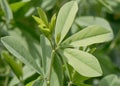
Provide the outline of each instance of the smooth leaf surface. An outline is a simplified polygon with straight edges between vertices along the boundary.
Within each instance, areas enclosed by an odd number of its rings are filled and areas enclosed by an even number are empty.
[[[104,28],[112,30],[111,26],[110,25],[107,20],[104,19],[99,17],[87,16],[82,16],[77,18],[76,17],[75,23],[80,26],[84,26],[97,25],[104,27]]]
[[[110,75],[109,75],[105,77],[100,81],[99,86],[120,86],[120,80],[117,76],[117,75],[112,74]]]
[[[111,31],[111,30],[98,26],[94,25],[90,26],[88,26],[88,27],[76,33],[65,40],[62,44],[62,46],[66,46],[64,47],[69,46],[77,47],[82,46],[87,46],[92,44],[105,42],[109,41],[113,39],[113,35]]]
[[[52,34],[55,28],[56,20],[56,14],[54,14],[51,19],[50,23],[49,24],[49,28],[51,32],[51,34]]]
[[[94,77],[101,76],[102,75],[102,71],[100,65],[98,61],[94,56],[90,54],[76,49],[72,49],[68,48],[69,49],[65,49],[63,52],[64,57],[67,59],[68,64],[72,66],[80,75],[88,77]]]
[[[7,0],[0,0],[1,7],[3,11],[4,11],[7,18],[9,20],[13,19],[13,15],[8,3]]]
[[[53,66],[51,75],[50,86],[63,86],[63,72],[61,59],[56,55],[55,56]]]
[[[24,47],[20,41],[21,40],[15,39],[17,38],[10,36],[5,37],[1,38],[1,40],[3,44],[9,51],[10,52],[21,61],[25,64],[34,69],[37,73],[42,74],[42,72],[36,63],[36,62],[33,58],[29,53],[25,47]]]
[[[50,42],[49,41],[45,36],[41,35],[40,38],[41,51],[43,52],[41,52],[42,58],[42,63],[44,70],[45,75],[48,71],[47,71],[49,68],[51,58],[50,58],[52,50],[50,46]]]
[[[57,17],[55,29],[55,38],[57,44],[58,42],[58,44],[63,40],[70,28],[73,22],[78,9],[77,2],[75,1],[71,1],[67,3],[60,9],[60,10]]]

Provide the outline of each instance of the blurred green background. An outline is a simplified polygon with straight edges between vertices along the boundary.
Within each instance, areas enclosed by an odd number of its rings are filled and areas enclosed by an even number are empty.
[[[38,28],[36,22],[33,20],[32,15],[37,15],[36,7],[41,7],[46,13],[49,19],[50,19],[53,14],[58,12],[61,6],[65,3],[72,0],[0,0],[0,38],[6,36],[10,35],[14,36],[23,40],[24,41],[22,41],[32,55],[34,58],[34,56],[38,56],[39,57],[38,53],[39,49],[39,40],[40,42],[39,35],[41,34],[37,28]],[[103,43],[95,46],[97,47],[96,51],[93,54],[96,56],[100,63],[103,71],[103,77],[93,78],[88,81],[91,85],[98,86],[99,82],[99,81],[103,82],[105,78],[104,77],[111,75],[109,74],[114,74],[114,76],[109,76],[113,78],[120,77],[120,0],[78,0],[79,10],[76,16],[76,19],[77,19],[80,17],[86,16],[99,17],[104,19],[108,21],[112,28],[114,34],[114,38],[111,42]],[[14,74],[11,69],[3,58],[0,55],[0,86],[8,86],[8,84],[12,86],[16,85],[17,83],[17,86],[19,82]],[[37,74],[26,66],[23,66],[23,72],[25,83],[30,82],[28,81],[34,80],[37,76]],[[81,28],[77,22],[75,20],[74,24],[73,24],[71,32],[72,34],[80,30],[81,30]],[[0,41],[0,54],[1,52],[1,51],[6,50]],[[120,84],[119,82],[119,85],[111,85],[114,86],[120,86]],[[89,20],[87,19],[83,20],[85,21]],[[17,61],[19,60],[15,59],[13,60]],[[111,82],[111,80],[107,80],[110,82]],[[90,21],[93,22],[94,24],[94,21]],[[120,78],[119,81],[120,82]]]

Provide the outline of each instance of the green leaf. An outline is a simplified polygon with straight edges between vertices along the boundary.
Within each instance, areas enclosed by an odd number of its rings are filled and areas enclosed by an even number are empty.
[[[82,76],[77,72],[75,71],[72,78],[72,82],[76,85],[83,84],[84,85],[88,85],[83,82],[86,80],[90,78]]]
[[[29,67],[25,65],[23,68],[23,79],[24,81],[32,76],[36,73],[34,70]],[[18,84],[19,84],[19,79],[18,81],[17,77],[13,77],[9,83],[9,86],[14,86]]]
[[[110,75],[109,75],[105,77],[100,81],[99,86],[120,86],[120,80],[116,75],[112,74]]]
[[[54,31],[56,20],[56,14],[54,14],[51,19],[51,22],[49,24],[49,28],[51,32],[51,35]]]
[[[38,24],[43,26],[46,27],[46,26],[42,19],[33,15],[32,17],[34,18],[34,19]]]
[[[6,51],[2,51],[2,56],[9,65],[19,80],[21,79],[23,74],[22,73],[22,67],[20,63],[15,62],[15,61],[11,55],[8,55],[10,54]]]
[[[41,32],[47,37],[50,35],[50,29],[49,29],[41,18],[34,16],[32,16],[39,25],[38,26]]]
[[[94,25],[90,26],[88,26],[88,27],[76,33],[70,37],[65,40],[61,45],[65,47],[68,46],[78,47],[81,46],[87,46],[92,44],[105,42],[109,41],[113,39],[113,32],[112,34],[111,30],[98,26]]]
[[[46,82],[40,77],[37,77],[39,78],[35,80],[30,82],[26,85],[24,86],[48,86],[44,83]]]
[[[74,67],[72,67],[68,64],[67,63],[68,67],[70,76],[71,74],[71,79],[70,79],[74,85],[80,86],[84,85],[82,86],[90,86],[84,82],[89,79],[90,79],[90,78],[83,76],[82,76],[77,72],[72,68]]]
[[[20,40],[15,38],[16,37],[10,36],[5,37],[1,38],[1,40],[3,44],[9,51],[10,52],[21,61],[25,64],[34,69],[37,73],[42,74],[42,72],[40,68],[39,66],[38,68],[38,64],[37,66],[36,62],[27,50],[22,44]]]
[[[50,82],[50,86],[63,86],[63,74],[62,63],[60,57],[59,58],[56,54],[55,56],[53,66],[51,76]]]
[[[42,50],[41,56],[42,54],[42,64],[44,69],[44,73],[47,74],[48,71],[47,71],[49,68],[51,58],[50,58],[52,50],[50,44],[49,40],[43,35],[41,35],[40,38],[41,52]]]
[[[101,76],[102,75],[102,71],[100,65],[98,61],[94,56],[90,54],[76,49],[72,49],[68,48],[69,49],[65,49],[63,52],[64,57],[67,59],[68,64],[72,66],[80,75],[88,77],[94,77]]]
[[[28,3],[30,1],[26,1],[22,2],[24,1],[20,1],[18,2],[17,2],[10,4],[10,7],[12,11],[16,12],[17,11],[22,7]]]
[[[8,3],[7,0],[0,0],[1,7],[5,14],[7,19],[9,19],[6,21],[13,19],[13,15]]]
[[[78,9],[78,6],[76,1],[71,1],[67,3],[60,9],[60,10],[57,17],[55,29],[55,39],[56,43],[59,43],[57,44],[61,43],[61,42],[64,38],[69,30],[73,22]]]
[[[44,22],[46,25],[47,27],[48,25],[48,21],[47,17],[45,13],[42,9],[38,7],[38,9],[37,7],[38,13],[40,17]]]
[[[110,11],[108,12],[113,12],[113,10],[111,6],[107,3],[105,2],[107,1],[101,0],[96,0]]]
[[[32,81],[25,85],[26,86],[33,86],[35,80],[33,81]]]
[[[104,19],[99,17],[87,16],[82,16],[77,18],[76,17],[75,23],[80,26],[85,26],[96,25],[101,26],[107,29],[110,29],[112,32],[112,29],[109,23],[107,23],[109,22]]]

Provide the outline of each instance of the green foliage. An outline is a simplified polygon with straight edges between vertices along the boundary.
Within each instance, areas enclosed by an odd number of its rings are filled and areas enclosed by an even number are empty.
[[[19,80],[23,79],[22,78],[22,74],[23,76],[22,71],[22,66],[20,62],[18,63],[15,62],[12,56],[9,55],[8,52],[4,51],[3,50],[2,55],[5,60],[9,65],[16,75]]]
[[[38,72],[40,74],[42,74],[42,72],[36,63],[33,58],[30,54],[22,44],[21,42],[20,44],[20,41],[14,37],[10,36],[6,37],[4,39],[4,36],[1,40],[5,47],[15,56],[21,61],[31,67],[35,69],[37,73]]]
[[[103,78],[100,82],[99,86],[119,86],[120,84],[119,80],[120,82],[120,80],[116,75],[112,74],[110,75],[109,75]]]
[[[119,20],[117,20],[118,24],[117,24],[112,20],[109,19],[114,18],[114,13],[115,11],[115,19],[119,19],[119,8],[119,4],[120,4],[119,0],[111,1],[113,0],[77,0],[75,1],[65,0],[17,0],[19,1],[13,0],[0,0],[0,7],[1,5],[0,12],[0,37],[2,37],[0,43],[0,51],[1,55],[0,60],[0,86],[60,86],[120,86],[119,80],[120,68],[119,58],[120,54],[119,55],[120,47],[119,38],[120,34],[118,33],[119,25]],[[113,37],[113,32],[118,34]],[[109,13],[113,13],[113,17],[111,17]],[[115,36],[115,39],[111,42],[110,42]],[[10,55],[6,50],[5,52],[6,48],[10,53]],[[10,73],[13,71],[14,75]],[[114,75],[108,75],[112,73]],[[37,14],[35,9],[37,9]],[[37,28],[39,29],[32,29]]]
[[[41,8],[38,8],[39,17],[33,16],[33,17],[37,23],[39,24],[38,27],[39,27],[41,32],[47,37],[49,38],[51,36],[54,30],[55,22],[56,21],[56,15],[53,15],[53,17],[51,19],[50,23],[48,23],[48,20],[46,15],[44,12]],[[39,18],[40,17],[40,18]]]
[[[68,3],[61,8],[58,14],[56,22],[55,31],[55,39],[56,43],[58,43],[59,44],[63,39],[66,35],[70,28],[72,24],[78,9],[77,2],[73,1],[72,1]]]
[[[13,20],[13,15],[8,3],[7,0],[0,0],[1,7],[5,14],[7,19],[8,19],[8,23],[12,18]]]
[[[66,57],[68,64],[70,64],[77,72],[83,76],[89,77],[93,77],[100,76],[102,75],[102,71],[98,62],[96,58],[92,55],[82,51],[75,49],[68,49],[70,48],[66,49],[63,51],[63,55]]]
[[[94,26],[89,26],[86,28],[76,33],[64,41],[62,45],[66,47],[68,46],[66,45],[74,47],[87,46],[92,44],[105,42],[111,40],[113,37],[113,33],[112,35],[111,29],[110,31],[107,27],[107,29],[99,26],[97,25],[92,25]]]

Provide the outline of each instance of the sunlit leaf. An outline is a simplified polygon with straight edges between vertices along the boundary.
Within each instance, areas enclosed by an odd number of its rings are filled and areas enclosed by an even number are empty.
[[[1,38],[1,40],[3,44],[9,51],[10,52],[21,61],[25,64],[32,68],[37,72],[40,74],[42,74],[42,71],[41,70],[36,63],[36,62],[33,58],[29,53],[27,50],[22,44],[19,39],[14,38],[16,37],[10,36],[5,37]]]
[[[72,49],[68,48],[69,49],[65,49],[63,52],[64,57],[67,59],[68,64],[72,66],[80,75],[88,77],[94,77],[101,76],[102,75],[102,71],[100,65],[98,61],[94,56],[90,54],[76,49]]]
[[[49,28],[51,32],[52,35],[53,32],[55,27],[56,19],[56,14],[54,14],[51,19],[51,22],[49,24]]]
[[[48,20],[46,14],[41,8],[37,8],[38,12],[38,13],[40,17],[44,22],[48,27]]]
[[[57,44],[58,42],[58,44],[63,40],[70,28],[73,22],[78,9],[77,2],[75,1],[71,1],[67,3],[60,9],[60,10],[57,17],[55,29],[55,40]]]
[[[109,41],[113,39],[113,32],[112,34],[111,30],[105,28],[100,26],[94,25],[92,26],[88,26],[90,27],[85,28],[82,30],[74,34],[65,40],[62,44],[62,46],[66,47],[67,46],[72,46],[76,47],[83,46],[87,46],[92,44],[105,42]]]

